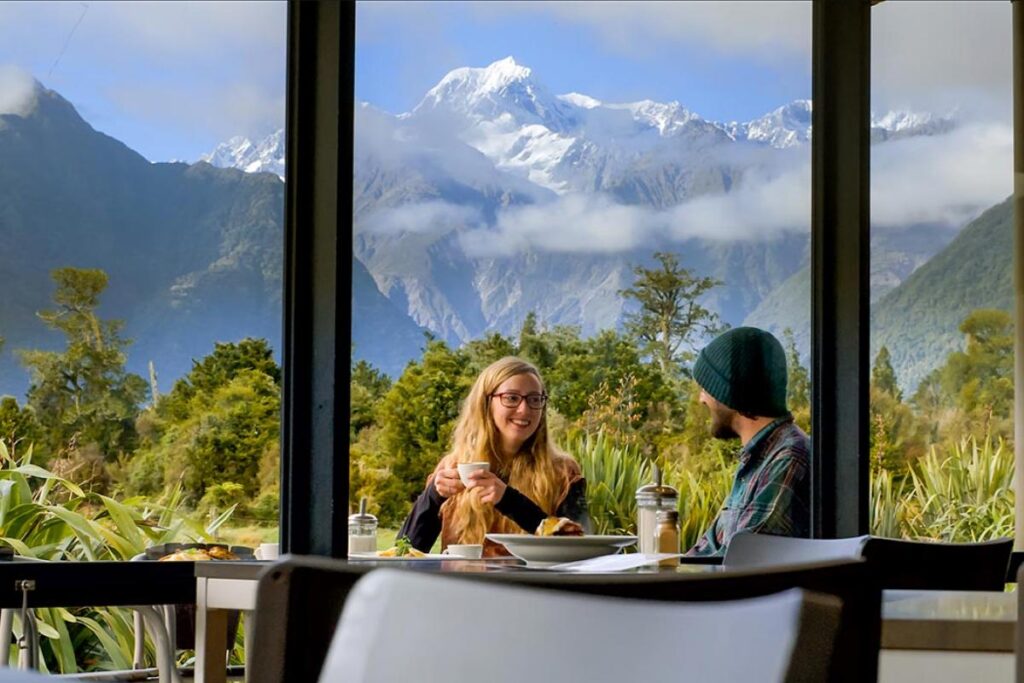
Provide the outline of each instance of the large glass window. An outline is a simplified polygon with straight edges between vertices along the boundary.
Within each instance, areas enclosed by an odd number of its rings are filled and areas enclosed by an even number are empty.
[[[0,4],[0,278],[0,480],[29,486],[0,486],[4,511],[24,504],[23,523],[4,522],[4,540],[19,552],[53,560],[127,559],[151,546],[188,541],[250,547],[277,538],[279,445],[286,7],[284,2],[17,2]],[[74,656],[44,638],[44,666],[63,671],[110,666],[131,655],[129,642],[117,635],[127,654],[97,640],[83,624],[65,624],[54,610],[52,628],[73,630],[63,642],[81,644]],[[103,611],[102,623],[130,633],[131,615]],[[44,469],[61,478],[46,482]]]
[[[460,404],[481,368],[504,355],[519,354],[538,366],[547,383],[553,438],[581,464],[590,485],[589,507],[598,532],[633,529],[632,499],[656,462],[680,492],[684,546],[689,547],[712,519],[730,485],[737,444],[713,440],[689,370],[696,352],[719,330],[746,324],[767,328],[782,340],[790,360],[790,406],[803,428],[809,429],[807,360],[809,355],[810,79],[811,3],[360,3],[357,10],[350,507],[364,499],[384,530],[378,544],[387,548],[439,459],[448,452]],[[608,479],[621,462],[623,475]]]
[[[871,421],[872,533],[885,536],[967,541],[1013,535],[1013,310],[1012,147],[1010,3],[996,2],[886,3],[872,8],[872,28],[871,267]]]

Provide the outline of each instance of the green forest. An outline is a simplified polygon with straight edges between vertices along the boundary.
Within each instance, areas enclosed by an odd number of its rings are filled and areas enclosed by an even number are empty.
[[[279,491],[279,442],[281,371],[265,338],[217,344],[165,393],[159,391],[154,367],[147,379],[124,370],[132,340],[124,338],[122,321],[104,319],[97,313],[109,278],[100,270],[64,268],[53,271],[52,307],[38,312],[40,322],[64,338],[60,350],[15,349],[31,381],[23,402],[9,396],[0,399],[0,540],[21,554],[46,559],[129,559],[149,545],[172,541],[217,540],[250,545],[276,538]],[[701,535],[729,490],[738,443],[710,439],[707,414],[689,372],[697,349],[726,326],[699,301],[722,282],[689,272],[672,254],[658,253],[653,268],[635,267],[632,285],[619,293],[634,305],[622,328],[584,337],[576,326],[543,327],[533,313],[525,317],[516,336],[493,334],[456,348],[427,335],[420,355],[394,380],[363,361],[351,361],[350,452],[350,505],[364,496],[385,530],[396,530],[448,445],[461,402],[480,369],[504,355],[520,355],[540,367],[550,396],[549,420],[555,440],[581,463],[588,485],[588,504],[597,534],[635,532],[635,489],[650,480],[655,463],[678,490],[683,550]],[[871,530],[878,535],[963,541],[1013,535],[1012,324],[1004,310],[982,309],[970,312],[958,326],[964,344],[941,361],[908,396],[901,391],[887,348],[881,347],[871,370]],[[130,658],[130,613],[114,610],[39,610],[44,667],[54,672],[123,667]],[[799,425],[810,430],[810,377],[788,329],[782,340],[789,362],[789,405]]]

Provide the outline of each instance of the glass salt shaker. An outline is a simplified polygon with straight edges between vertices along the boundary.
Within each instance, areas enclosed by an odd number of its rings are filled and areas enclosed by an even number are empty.
[[[377,549],[377,533],[378,521],[375,516],[366,512],[366,500],[364,496],[360,501],[359,512],[348,517],[348,548],[349,554],[358,553],[374,553]]]
[[[658,511],[667,509],[676,510],[678,501],[678,492],[675,488],[662,484],[662,475],[660,469],[655,464],[654,469],[654,483],[646,485],[638,489],[636,493],[638,549],[640,553],[654,553],[658,552],[654,536]]]

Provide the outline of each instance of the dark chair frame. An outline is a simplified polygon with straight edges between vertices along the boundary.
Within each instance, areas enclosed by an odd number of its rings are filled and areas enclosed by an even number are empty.
[[[870,537],[864,546],[863,556],[874,568],[884,589],[952,590],[977,591],[1000,591],[1004,589],[1014,539],[1007,538],[975,543],[942,543]]]
[[[877,678],[881,623],[881,590],[868,564],[861,559],[741,570],[677,573],[584,575],[548,572],[451,572],[445,575],[465,580],[490,581],[606,596],[665,601],[722,601],[765,595],[796,587],[838,597],[844,603],[828,680],[872,683]],[[268,569],[260,579],[257,602],[257,626],[253,641],[252,680],[258,683],[280,683],[317,680],[345,600],[357,580],[380,565],[352,563],[324,558],[291,556]],[[402,568],[409,571],[428,569],[424,563]]]

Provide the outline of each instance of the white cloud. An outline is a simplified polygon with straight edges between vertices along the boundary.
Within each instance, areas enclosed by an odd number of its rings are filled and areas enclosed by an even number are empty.
[[[642,248],[659,248],[666,242],[680,242],[694,238],[730,241],[770,239],[787,232],[809,231],[811,172],[807,156],[791,157],[773,167],[753,167],[728,193],[698,197],[664,211],[618,204],[603,196],[572,194],[550,202],[501,210],[492,226],[462,233],[459,240],[467,254],[474,257],[498,256],[529,251],[568,253],[610,253]],[[899,228],[917,224],[938,224],[958,228],[987,208],[1003,200],[1012,190],[1012,130],[1003,124],[967,124],[944,135],[914,137],[872,146],[871,219],[875,230]]]
[[[32,76],[24,70],[14,66],[0,64],[0,114],[11,114],[23,116],[30,112],[35,102],[34,91],[34,82]]]
[[[474,227],[483,222],[480,213],[475,208],[438,201],[429,201],[410,204],[378,210],[361,218],[358,230],[383,235],[392,235],[409,233],[439,236],[468,227]]]
[[[569,194],[547,203],[509,208],[500,212],[493,227],[460,234],[460,241],[467,255],[477,257],[506,255],[524,251],[610,253],[628,250],[654,239],[659,227],[663,226],[664,216],[650,209],[616,204],[604,197],[592,195]]]
[[[123,124],[118,111],[152,114],[150,122],[131,122],[132,127],[157,122],[165,132],[196,138],[242,134],[253,137],[284,126],[284,106],[287,17],[285,1],[248,2],[185,1],[165,2],[111,2],[92,0],[84,2],[0,2],[0,42],[5,59],[29,70],[40,82],[69,98],[97,127],[107,130],[113,120]],[[107,97],[114,105],[100,103]]]
[[[964,126],[942,136],[906,138],[872,147],[871,194],[871,215],[873,224],[882,227],[897,227],[914,223],[944,223],[951,226],[957,226],[974,217],[978,212],[1003,200],[1012,192],[1012,129],[1004,124],[978,123]]]
[[[490,2],[473,4],[479,16],[498,17],[529,12],[547,13],[566,23],[583,24],[595,30],[609,46],[624,54],[653,54],[664,43],[683,41],[696,44],[723,54],[755,56],[772,60],[780,56],[810,55],[811,3],[747,0],[727,2]]]
[[[872,79],[873,101],[876,109],[907,108],[941,111],[951,106],[976,107],[985,110],[995,107],[1001,117],[1009,117],[1012,62],[1011,3],[991,0],[924,2],[897,2],[890,0],[872,8]]]
[[[727,194],[698,197],[671,209],[668,222],[671,237],[677,240],[696,238],[728,241],[770,238],[786,231],[808,231],[810,223],[810,195],[811,177],[809,161],[796,167],[772,174],[755,171],[749,173],[742,183]]]

